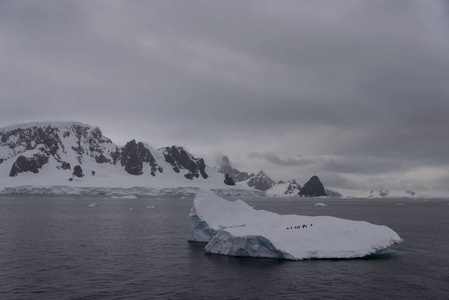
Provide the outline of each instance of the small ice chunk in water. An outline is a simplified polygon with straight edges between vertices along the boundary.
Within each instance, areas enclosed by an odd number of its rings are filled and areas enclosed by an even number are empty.
[[[86,206],[90,207],[96,207],[99,205],[96,203],[92,203]]]
[[[326,207],[327,205],[323,203],[317,203],[313,206],[320,207]]]
[[[147,208],[155,208],[154,205],[148,205]]]

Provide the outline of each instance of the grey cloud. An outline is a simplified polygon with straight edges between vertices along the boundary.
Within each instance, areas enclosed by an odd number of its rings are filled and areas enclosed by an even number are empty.
[[[319,163],[322,159],[318,158],[282,158],[280,157],[276,154],[272,152],[270,153],[259,153],[253,152],[248,155],[251,158],[259,158],[264,159],[273,164],[281,166],[290,166],[288,167],[297,166],[302,166],[311,165]]]
[[[399,162],[388,159],[365,156],[353,157],[347,157],[341,156],[337,157],[319,156],[300,156],[284,158],[279,157],[276,153],[259,153],[253,152],[248,155],[249,158],[256,159],[262,159],[274,165],[286,167],[304,167],[309,169],[313,168],[318,172],[327,172],[341,174],[362,174],[367,175],[386,174],[395,171],[406,171],[408,167],[403,165]]]

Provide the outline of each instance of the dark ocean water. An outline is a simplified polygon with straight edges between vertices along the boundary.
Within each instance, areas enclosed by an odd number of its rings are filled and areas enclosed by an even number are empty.
[[[143,197],[136,199],[112,199],[108,197],[48,196],[11,196],[1,195],[0,200],[0,299],[449,299],[449,200],[409,200],[385,199],[377,200],[247,199],[249,205],[283,214],[328,215],[386,225],[396,231],[405,241],[393,248],[398,252],[390,256],[365,259],[289,261],[204,255],[203,244],[187,242],[190,223],[188,215],[193,199]],[[326,202],[328,207],[314,207],[315,202]],[[98,207],[87,207],[92,202],[98,203]],[[154,209],[146,207],[154,204]]]

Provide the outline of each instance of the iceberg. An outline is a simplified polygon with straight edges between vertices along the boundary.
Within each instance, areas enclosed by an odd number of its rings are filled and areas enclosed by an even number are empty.
[[[317,203],[313,206],[318,207],[325,207],[328,206],[324,203]]]
[[[329,216],[280,215],[272,212],[261,210],[256,210],[241,200],[228,201],[218,196],[210,190],[200,190],[195,197],[190,213],[191,226],[188,241],[208,243],[205,247],[206,253],[248,257],[273,258],[293,260],[314,259],[358,258],[388,250],[391,245],[402,242],[402,240],[396,232],[385,226],[372,224],[367,222],[347,220]]]

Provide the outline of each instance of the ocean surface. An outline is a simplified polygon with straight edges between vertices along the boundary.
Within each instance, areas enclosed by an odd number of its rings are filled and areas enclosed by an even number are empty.
[[[114,199],[104,196],[66,196],[0,195],[0,299],[449,299],[449,200],[385,199],[305,199],[253,198],[244,200],[257,209],[264,209],[282,214],[327,215],[385,225],[393,229],[404,239],[403,243],[394,246],[395,254],[362,259],[289,261],[269,259],[241,258],[204,254],[204,244],[187,242],[190,223],[188,216],[194,198],[152,197],[140,197],[136,199]],[[316,202],[325,202],[327,207],[314,207]],[[97,203],[98,207],[87,207],[92,203]]]

